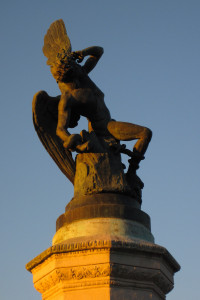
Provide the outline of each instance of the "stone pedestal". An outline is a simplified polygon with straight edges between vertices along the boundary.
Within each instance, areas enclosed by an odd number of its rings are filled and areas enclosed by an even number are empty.
[[[181,268],[165,248],[155,244],[151,229],[150,217],[141,210],[141,189],[144,185],[133,171],[129,178],[124,174],[120,156],[112,153],[85,153],[77,156],[76,161],[77,169],[74,184],[74,197],[66,207],[65,212],[56,221],[56,233],[53,238],[52,246],[30,262],[26,267],[33,275],[34,286],[42,295],[42,300],[144,300],[164,300],[166,294],[172,290],[174,273]]]
[[[41,292],[43,300],[103,300],[108,300],[112,299],[121,300],[164,300],[167,293],[172,290],[174,281],[173,280],[174,273],[179,270],[179,266],[165,248],[148,242],[136,240],[131,240],[118,241],[114,236],[107,240],[106,237],[102,239],[88,241],[87,239],[80,241],[72,240],[62,244],[58,244],[51,247],[27,264],[27,269],[32,272],[34,285],[37,291]]]
[[[132,198],[128,196],[118,194],[105,193],[72,199],[66,208],[66,212],[57,219],[57,231],[53,239],[53,246],[42,253],[37,257],[27,264],[26,268],[33,274],[33,280],[36,290],[40,292],[43,300],[124,300],[164,300],[166,294],[173,289],[173,276],[180,268],[178,264],[165,248],[158,245],[154,244],[154,238],[151,232],[149,216],[140,209],[140,204]]]

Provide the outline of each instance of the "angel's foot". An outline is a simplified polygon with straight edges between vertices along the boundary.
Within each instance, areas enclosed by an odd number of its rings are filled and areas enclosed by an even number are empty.
[[[139,164],[142,159],[143,161],[145,157],[139,152],[135,149],[133,149],[133,151],[131,155],[131,159],[128,160],[129,164],[129,169],[130,169],[135,172],[137,172],[135,171],[139,168]]]
[[[90,148],[90,141],[88,141],[80,145],[77,145],[76,148],[76,152],[79,153],[85,153],[89,152]]]

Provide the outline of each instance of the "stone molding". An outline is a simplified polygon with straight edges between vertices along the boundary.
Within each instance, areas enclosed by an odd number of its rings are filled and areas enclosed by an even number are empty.
[[[93,251],[97,249],[101,250],[105,249],[119,251],[121,250],[133,253],[134,251],[138,252],[155,254],[163,257],[167,262],[175,273],[180,270],[180,266],[170,253],[164,247],[151,243],[143,241],[139,241],[129,242],[113,240],[93,240],[95,241],[79,242],[69,242],[65,244],[57,244],[47,249],[28,263],[26,266],[26,269],[31,272],[33,269],[43,262],[48,258],[54,254],[65,253],[77,252],[82,251]]]

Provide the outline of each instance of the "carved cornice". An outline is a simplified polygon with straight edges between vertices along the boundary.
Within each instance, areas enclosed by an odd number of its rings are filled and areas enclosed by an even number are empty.
[[[98,249],[100,250],[107,249],[110,251],[124,251],[132,253],[135,252],[142,252],[146,254],[150,253],[155,255],[162,256],[167,262],[175,273],[180,270],[180,266],[168,251],[163,247],[155,244],[142,241],[134,241],[128,242],[112,240],[93,240],[95,241],[79,242],[74,242],[63,244],[58,244],[51,247],[47,249],[28,263],[26,266],[26,269],[31,272],[32,270],[51,256],[55,254],[66,253],[73,253],[81,251],[93,251]]]
[[[85,266],[69,268],[60,268],[55,270],[34,284],[36,290],[42,293],[53,287],[57,284],[61,282],[67,282],[67,287],[74,287],[86,285],[86,283],[74,283],[77,281],[79,282],[84,279],[93,279],[97,278],[104,277],[104,278],[110,275],[110,271],[111,269],[109,264],[105,264],[88,266]],[[98,284],[93,282],[87,283],[87,285],[94,285]],[[106,282],[109,283],[109,281]]]
[[[145,283],[153,286],[158,287],[161,293],[165,294],[172,290],[174,284],[163,274],[158,270],[130,266],[118,264],[112,264],[106,263],[104,264],[93,265],[87,266],[82,266],[70,268],[60,268],[53,271],[41,279],[37,281],[34,285],[37,291],[43,293],[54,287],[59,283],[63,283],[66,288],[72,288],[84,286],[88,286],[101,285],[106,283],[113,287],[116,286],[132,287],[137,286],[141,283]]]

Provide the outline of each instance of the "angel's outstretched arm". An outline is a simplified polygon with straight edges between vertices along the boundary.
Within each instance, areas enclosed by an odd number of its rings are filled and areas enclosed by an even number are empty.
[[[90,56],[86,61],[84,65],[83,64],[83,69],[88,73],[93,70],[103,53],[104,51],[102,47],[97,46],[93,46],[79,51],[74,52],[82,57],[82,59],[87,56]]]

